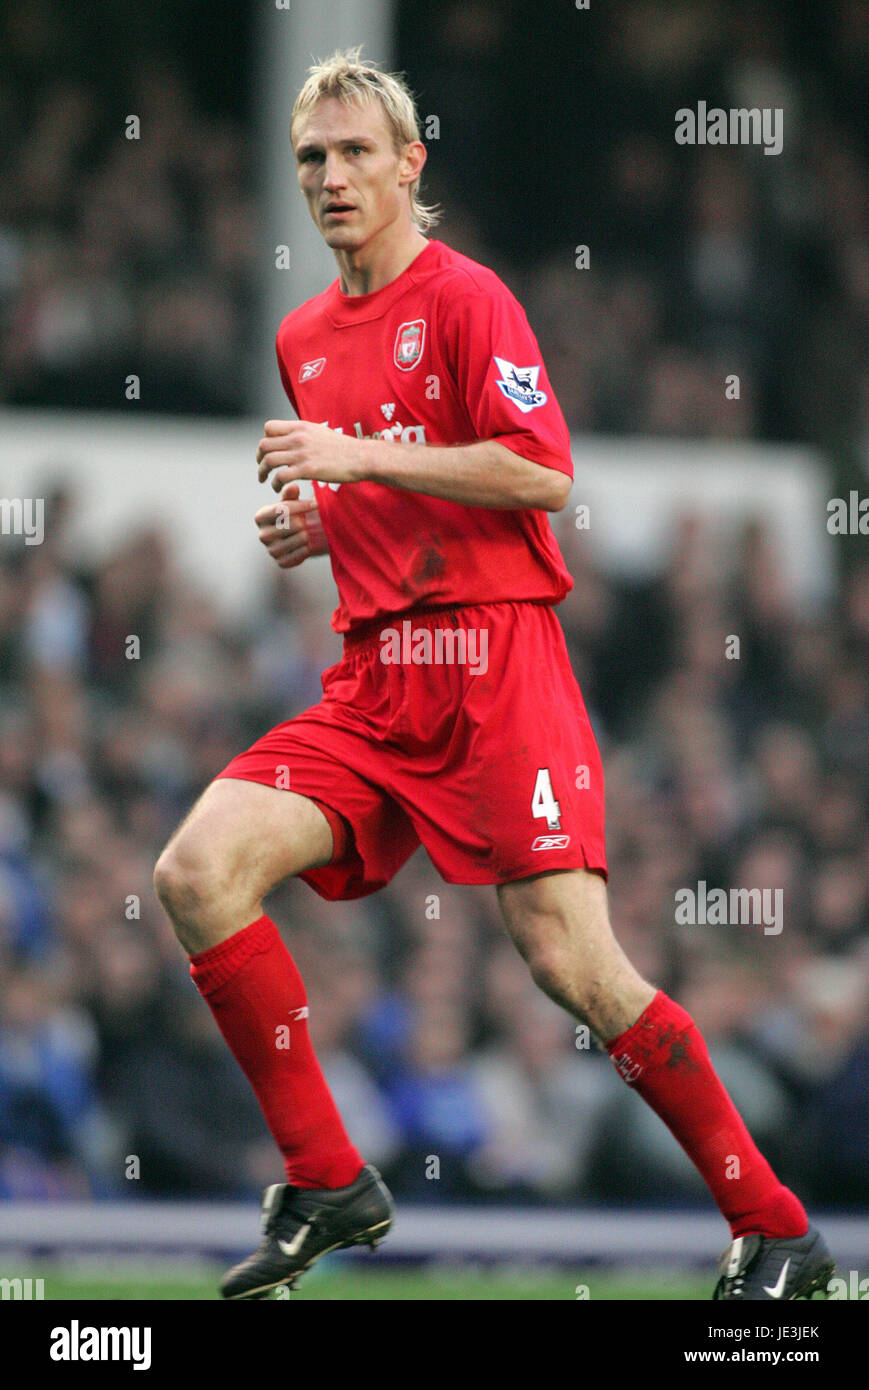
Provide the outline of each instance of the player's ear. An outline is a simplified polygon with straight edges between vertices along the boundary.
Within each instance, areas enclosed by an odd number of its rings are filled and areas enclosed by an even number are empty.
[[[421,141],[413,141],[405,144],[402,149],[399,164],[399,177],[402,184],[414,182],[420,175],[427,159],[427,149]]]

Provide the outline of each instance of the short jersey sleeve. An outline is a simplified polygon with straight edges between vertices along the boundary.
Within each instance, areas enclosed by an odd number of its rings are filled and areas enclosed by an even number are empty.
[[[522,307],[505,285],[493,276],[493,284],[456,289],[452,285],[442,299],[442,330],[449,369],[479,439],[493,439],[533,462],[553,468],[573,477],[569,432],[547,375],[540,348]]]
[[[295,412],[299,416],[299,409],[284,356],[285,334],[284,324],[277,334],[276,343],[276,353],[280,376],[286,394]]]

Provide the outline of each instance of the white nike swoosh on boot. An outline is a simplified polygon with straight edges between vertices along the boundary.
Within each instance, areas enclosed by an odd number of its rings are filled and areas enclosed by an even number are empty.
[[[278,1242],[279,1247],[284,1254],[289,1257],[293,1257],[298,1254],[307,1235],[311,1228],[311,1223],[305,1223],[300,1228],[291,1242],[285,1242],[279,1239]]]
[[[790,1261],[790,1256],[783,1266],[776,1284],[772,1287],[764,1286],[764,1291],[769,1294],[771,1298],[777,1299],[781,1297],[785,1284]]]

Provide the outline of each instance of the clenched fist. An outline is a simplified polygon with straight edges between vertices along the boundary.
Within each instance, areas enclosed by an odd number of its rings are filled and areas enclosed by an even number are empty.
[[[254,519],[259,531],[259,539],[280,568],[293,568],[310,556],[327,553],[328,546],[315,499],[300,499],[299,483],[288,483],[283,488],[280,499],[260,509]]]
[[[343,434],[324,425],[302,420],[291,421],[271,420],[265,423],[265,433],[257,449],[258,476],[261,483],[271,476],[271,485],[277,493],[287,483],[301,479],[318,480],[327,483],[341,483],[361,481],[366,477],[365,462],[371,456],[364,451],[366,442]]]

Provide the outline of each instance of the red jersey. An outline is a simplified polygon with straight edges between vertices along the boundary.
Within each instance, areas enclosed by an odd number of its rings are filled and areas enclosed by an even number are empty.
[[[363,437],[433,445],[458,445],[493,439],[529,460],[573,476],[568,430],[546,374],[537,341],[517,300],[493,271],[432,239],[405,271],[385,287],[361,297],[343,294],[338,280],[284,318],[277,335],[277,355],[283,385],[298,417]],[[557,605],[573,585],[544,510],[496,510],[462,504],[370,481],[339,484],[314,483],[340,601],[331,622],[338,633],[410,609],[532,599]]]

